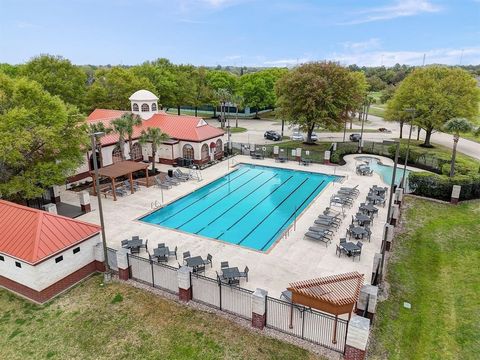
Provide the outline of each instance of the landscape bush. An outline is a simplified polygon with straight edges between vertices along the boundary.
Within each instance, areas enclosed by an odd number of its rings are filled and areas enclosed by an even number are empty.
[[[409,176],[409,186],[415,195],[447,201],[450,201],[453,185],[461,185],[460,200],[480,199],[480,175],[476,174],[470,175],[456,175],[455,177],[451,178],[445,175],[423,172],[411,172]]]

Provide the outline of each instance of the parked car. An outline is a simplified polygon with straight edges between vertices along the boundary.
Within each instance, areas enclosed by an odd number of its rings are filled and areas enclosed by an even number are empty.
[[[294,131],[291,137],[291,140],[299,141],[303,141],[304,140],[304,136],[299,132],[296,131],[295,133]]]
[[[277,141],[281,140],[282,137],[281,136],[278,132],[270,130],[268,131],[266,131],[264,135],[264,138],[270,140]]]
[[[318,139],[318,135],[316,133],[312,132],[311,136],[311,140],[313,141],[317,141]]]
[[[349,137],[351,141],[355,142],[359,142],[361,138],[361,134],[356,133],[352,133]]]

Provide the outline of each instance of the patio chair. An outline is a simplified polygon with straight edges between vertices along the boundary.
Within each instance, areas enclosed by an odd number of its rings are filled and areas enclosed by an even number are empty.
[[[185,264],[186,260],[186,259],[191,257],[190,252],[188,251],[184,252],[183,253],[183,260]]]
[[[157,248],[164,248],[165,247],[165,243],[158,243]]]
[[[213,258],[211,254],[209,254],[208,253],[207,258],[208,259],[204,260],[204,265],[206,265],[210,264],[212,268],[213,264],[212,261],[212,257]]]
[[[358,184],[353,187],[341,187],[340,190],[346,190],[356,192],[358,193],[359,192],[358,187],[359,185]]]
[[[366,237],[370,243],[371,240],[371,233],[372,235],[371,229],[367,226],[365,227],[366,233]]]
[[[187,176],[183,175],[180,171],[179,173],[179,169],[176,169],[174,172],[174,177],[180,180],[180,181],[184,181],[184,182],[189,180],[189,176]]]
[[[362,244],[359,240],[356,245],[359,247],[359,250],[356,250],[352,251],[352,255],[353,261],[357,255],[358,256],[360,261],[360,259],[362,250],[363,242]]]
[[[249,270],[248,266],[245,266],[244,272],[240,272],[240,277],[245,277],[247,282],[248,282],[248,274]]]
[[[228,261],[222,261],[221,264],[221,269],[228,268],[229,268],[229,264]]]
[[[194,268],[193,267],[193,272],[196,273],[206,272],[205,271],[205,265],[200,265],[198,266]]]
[[[318,219],[314,220],[315,227],[317,225],[328,229],[332,229],[336,231],[338,229],[339,225],[339,224],[330,221],[326,221],[322,219]]]
[[[174,250],[169,250],[168,256],[175,256],[175,257],[177,261],[177,247],[176,245]]]
[[[127,190],[128,191],[132,190],[131,189],[129,180],[124,180],[123,185],[124,183],[124,185]],[[140,190],[139,185],[137,181],[133,181],[133,189],[136,191]]]
[[[234,285],[236,286],[240,284],[240,280],[238,279],[230,279],[228,282],[229,285]]]
[[[139,254],[140,252],[140,247],[131,247],[130,249],[130,253],[133,254]]]
[[[140,244],[140,248],[145,248],[147,252],[148,250],[148,239],[146,239],[145,243],[141,245]]]
[[[354,224],[350,224],[346,231],[346,237],[347,235],[350,239],[351,237],[351,231],[355,226]]]
[[[346,242],[346,238],[340,238],[339,241],[341,245],[345,244]]]
[[[177,168],[176,171],[177,173],[185,178],[190,179],[192,178],[191,174],[187,173],[185,173],[180,169]]]
[[[132,236],[132,240],[135,241],[140,240],[140,237],[138,236]]]
[[[309,226],[309,231],[311,231],[316,232],[321,234],[326,235],[332,236],[334,234],[332,230],[319,226],[311,226],[310,228]]]
[[[129,240],[122,240],[121,242],[121,246],[124,247],[127,245],[128,245]]]
[[[327,236],[327,235],[312,231],[307,231],[305,234],[305,236],[312,239],[321,241],[325,243],[326,247],[327,247],[330,242],[331,244],[331,238]]]
[[[336,247],[336,254],[337,256],[337,253],[340,258],[342,253],[344,254],[347,254],[346,250],[343,248],[341,244],[337,244]]]
[[[155,185],[156,187],[161,188],[169,189],[172,188],[172,184],[166,182],[161,180],[157,177],[154,177]]]

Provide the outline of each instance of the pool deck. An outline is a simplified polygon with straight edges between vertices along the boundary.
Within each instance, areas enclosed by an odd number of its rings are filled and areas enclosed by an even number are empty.
[[[136,220],[152,210],[152,203],[161,201],[161,190],[155,187],[144,188],[132,195],[121,197],[115,203],[111,198],[103,199],[103,203],[107,243],[109,247],[120,248],[120,240],[136,235],[148,240],[149,249],[155,247],[157,243],[163,242],[172,249],[178,246],[179,263],[182,261],[182,253],[189,250],[193,257],[199,255],[205,258],[209,252],[213,257],[213,268],[207,267],[206,276],[215,277],[215,270],[219,271],[221,261],[228,261],[231,266],[236,266],[242,271],[246,264],[249,268],[249,282],[241,279],[241,286],[253,290],[260,288],[267,290],[270,296],[277,297],[291,282],[352,271],[356,271],[365,274],[365,284],[370,282],[374,254],[380,251],[381,239],[388,208],[379,206],[379,214],[373,221],[371,242],[364,242],[361,259],[353,260],[347,256],[338,257],[335,253],[338,239],[345,236],[345,232],[361,202],[364,202],[369,189],[373,185],[387,186],[376,173],[371,176],[359,176],[355,174],[355,155],[345,156],[347,163],[344,167],[315,164],[305,167],[296,162],[276,163],[273,159],[253,160],[246,156],[237,156],[228,161],[223,161],[202,171],[203,181],[191,180],[167,190],[163,190],[164,202],[168,203],[226,174],[238,163],[247,163],[344,176],[343,183],[332,182],[319,194],[296,220],[294,229],[292,225],[289,232],[274,243],[267,252],[261,252],[230,244],[141,222]],[[340,186],[354,186],[358,185],[360,193],[351,209],[346,209],[346,215],[331,244],[326,247],[324,243],[304,238],[304,234],[318,216],[329,204],[330,196],[336,192]],[[99,224],[96,197],[91,196],[92,211],[76,219]],[[78,194],[72,191],[62,191],[62,202],[78,205]],[[158,168],[163,171],[170,170],[170,166],[158,164]],[[177,260],[171,259],[168,264],[177,267]],[[139,256],[148,256],[144,249]],[[384,164],[391,165],[386,159],[382,158]]]

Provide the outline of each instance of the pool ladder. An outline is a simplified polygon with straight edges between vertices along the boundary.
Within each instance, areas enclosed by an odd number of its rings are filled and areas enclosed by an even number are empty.
[[[162,206],[161,203],[158,202],[158,200],[155,200],[155,201],[151,203],[151,209],[157,209],[161,207]]]

